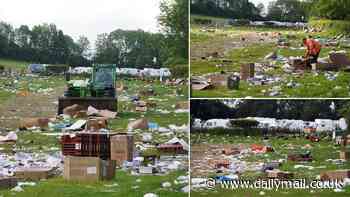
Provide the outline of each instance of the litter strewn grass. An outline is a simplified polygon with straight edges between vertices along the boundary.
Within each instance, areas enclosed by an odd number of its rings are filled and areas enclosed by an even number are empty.
[[[186,172],[180,171],[174,172],[164,176],[131,176],[130,174],[119,169],[116,174],[114,180],[95,183],[86,183],[70,182],[66,181],[61,178],[56,178],[41,182],[38,185],[25,187],[23,192],[15,192],[0,190],[0,194],[4,196],[30,197],[45,196],[55,197],[70,196],[83,196],[88,197],[105,196],[103,197],[112,196],[121,196],[128,197],[143,196],[147,193],[154,193],[160,196],[179,197],[184,197],[189,195],[180,191],[180,190],[183,185],[175,185],[173,182],[177,177],[184,174]],[[172,187],[167,189],[161,188],[161,183],[167,181],[172,183]],[[140,182],[136,182],[137,178],[141,180]]]
[[[275,86],[280,86],[279,94],[274,96],[283,98],[296,97],[300,97],[304,98],[311,97],[323,97],[340,98],[349,97],[350,73],[342,71],[337,72],[337,78],[331,81],[325,77],[325,71],[321,71],[315,74],[310,71],[305,71],[303,75],[295,75],[287,73],[282,69],[283,63],[274,61],[264,60],[264,57],[271,52],[276,51],[278,55],[283,57],[298,56],[303,56],[305,52],[304,48],[300,50],[302,38],[309,35],[304,32],[299,30],[287,28],[251,27],[242,26],[240,27],[220,27],[214,31],[201,31],[202,26],[194,25],[191,29],[191,48],[191,52],[197,56],[191,58],[191,77],[200,76],[212,73],[228,72],[231,73],[240,71],[240,65],[248,63],[272,63],[275,67],[261,74],[274,77],[279,77],[283,80],[267,85],[248,85],[247,82],[241,81],[239,90],[230,90],[224,86],[206,90],[198,91],[193,90],[191,96],[196,98],[211,97],[233,97],[237,98],[254,97],[270,97],[271,88]],[[282,34],[282,38],[287,36],[292,48],[277,48],[276,42],[266,41],[257,41],[251,42],[249,40],[243,42],[238,39],[242,36],[261,33],[262,32],[278,32]],[[232,61],[232,63],[222,63],[220,58],[213,58],[201,59],[199,55],[206,56],[206,51],[210,53],[216,51],[225,56],[221,57]],[[347,50],[347,54],[350,58],[350,52],[346,47],[340,46],[322,48],[320,58],[327,57],[330,51],[335,50]],[[297,87],[288,88],[287,84],[292,81],[299,84]],[[312,37],[325,36],[322,34],[316,33],[312,33]],[[226,45],[231,42],[240,44]],[[334,76],[336,72],[330,72]]]
[[[334,145],[330,138],[322,138],[320,142],[313,143],[303,137],[293,137],[283,138],[269,137],[268,142],[274,149],[276,151],[264,154],[252,154],[242,159],[242,160],[250,162],[265,162],[280,159],[285,159],[288,153],[307,151],[308,149],[304,147],[311,146],[310,150],[314,160],[313,162],[305,163],[301,163],[289,161],[284,162],[280,168],[282,170],[293,172],[295,179],[302,178],[309,180],[315,180],[321,171],[340,169],[350,169],[350,162],[347,162],[342,165],[338,165],[326,160],[329,159],[339,159],[339,153],[340,147]],[[252,196],[260,196],[261,191],[265,192],[265,196],[315,196],[319,196],[323,197],[330,196],[348,196],[350,193],[350,186],[346,187],[343,192],[336,192],[332,189],[281,189],[276,191],[275,189],[270,190],[258,189],[224,189],[219,186],[218,185],[214,191],[208,190],[195,190],[191,192],[191,196]],[[214,129],[212,133],[200,133],[196,132],[191,134],[191,145],[202,144],[242,144],[248,147],[252,144],[266,144],[260,136],[245,136],[219,132],[218,134]],[[255,180],[259,177],[263,176],[263,172],[244,172],[239,176],[244,180]],[[306,170],[302,168],[297,169],[293,167],[298,164],[315,167],[311,170]],[[215,176],[215,171],[214,173],[207,176]]]

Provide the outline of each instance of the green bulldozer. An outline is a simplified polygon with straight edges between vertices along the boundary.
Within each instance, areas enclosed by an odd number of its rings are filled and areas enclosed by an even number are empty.
[[[58,104],[58,114],[62,114],[64,108],[77,104],[85,108],[88,108],[88,106],[92,106],[97,109],[106,109],[112,111],[117,111],[116,79],[116,64],[95,64],[92,68],[92,73],[90,79],[80,80],[70,80],[70,75],[68,72],[66,75],[67,85],[67,89],[62,97],[59,97]]]

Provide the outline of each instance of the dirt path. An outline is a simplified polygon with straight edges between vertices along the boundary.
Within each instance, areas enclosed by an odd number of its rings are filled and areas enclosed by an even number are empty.
[[[19,120],[25,117],[54,117],[57,112],[57,104],[54,103],[58,101],[59,96],[63,95],[64,87],[56,87],[54,91],[47,94],[36,93],[36,94],[31,93],[30,95],[26,96],[17,96],[4,102],[0,107],[0,131],[6,130],[6,128],[13,129],[18,128]]]

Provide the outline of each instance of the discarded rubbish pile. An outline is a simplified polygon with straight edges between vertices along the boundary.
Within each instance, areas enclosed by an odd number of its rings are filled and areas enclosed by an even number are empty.
[[[220,174],[224,173],[233,173],[238,177],[240,173],[247,171],[251,171],[271,169],[263,163],[259,162],[246,162],[242,160],[252,154],[264,154],[268,152],[273,152],[272,146],[266,145],[253,144],[249,147],[242,144],[237,145],[209,145],[208,147],[198,146],[192,146],[193,155],[191,159],[191,163],[192,169],[194,176],[200,176],[207,175],[214,171]]]
[[[35,183],[27,182],[26,181],[35,181],[45,180],[54,176],[60,175],[62,171],[62,159],[61,155],[57,152],[49,153],[30,153],[18,152],[14,154],[10,154],[0,153],[0,188],[7,189],[13,188],[12,191],[23,191],[22,186],[27,184],[31,185],[35,185]]]
[[[142,145],[139,143],[134,143],[134,138],[132,134],[120,133],[90,133],[84,132],[61,136],[62,151],[65,156],[64,164],[64,178],[68,180],[73,180],[84,181],[88,180],[92,181],[113,179],[115,173],[116,167],[131,171],[131,175],[146,174],[163,174],[173,170],[186,169],[186,160],[187,156],[188,146],[186,142],[175,138],[163,144],[156,146],[149,144]]]
[[[116,118],[117,112],[113,112],[108,110],[98,110],[91,106],[86,109],[82,106],[76,104],[64,108],[63,113],[58,116],[54,118],[22,118],[19,124],[19,129],[26,130],[26,129],[31,130],[54,130],[61,131],[59,130],[68,131],[75,131],[85,129],[92,132],[95,131],[106,131],[108,128],[108,124],[107,120]],[[74,123],[74,119],[78,119]]]
[[[131,160],[133,151],[133,136],[125,134],[115,134],[93,133],[82,132],[71,135],[63,135],[61,138],[62,150],[64,157],[64,171],[63,176],[66,180],[89,181],[110,180],[115,177],[116,163],[120,163],[126,160]]]
[[[195,190],[207,189],[205,182],[210,177],[215,179],[219,182],[225,180],[245,179],[254,177],[258,179],[271,179],[288,180],[295,179],[306,176],[308,180],[318,180],[322,181],[326,184],[328,180],[338,180],[347,182],[344,186],[349,185],[350,177],[349,169],[345,169],[344,162],[349,160],[350,153],[348,149],[342,148],[339,155],[339,159],[319,160],[319,155],[313,153],[319,144],[315,145],[306,144],[304,147],[296,144],[285,144],[277,148],[269,145],[268,141],[273,139],[263,140],[264,144],[242,144],[238,143],[230,144],[193,144],[191,148],[191,165],[192,183],[191,188]],[[328,170],[326,169],[330,162],[342,168],[336,170]],[[306,173],[304,169],[309,169]],[[239,141],[248,141],[241,139]]]
[[[27,74],[23,76],[20,73],[13,71],[10,72],[12,73],[0,75],[0,91],[8,92],[10,93],[14,93],[18,96],[29,96],[29,94],[38,94],[49,95],[53,93],[54,91],[55,83],[51,81],[51,77],[40,77],[36,75]],[[32,81],[34,81],[37,83],[32,83]]]
[[[142,76],[147,77],[161,77],[159,76],[167,77],[171,76],[171,73],[169,69],[167,68],[162,68],[158,69],[150,68],[139,69],[131,68],[117,68],[116,70],[116,74],[121,75],[127,76],[142,77]],[[93,68],[91,67],[74,67],[76,68],[71,68],[69,71],[69,73],[74,74],[91,74],[93,70]]]
[[[285,74],[292,74],[296,76],[302,74],[306,70],[313,70],[317,75],[319,71],[326,71],[325,76],[330,80],[334,79],[338,75],[333,71],[346,71],[350,70],[350,60],[346,55],[346,51],[331,51],[328,58],[319,58],[318,63],[312,65],[312,67],[307,67],[305,61],[302,57],[294,57],[292,56],[287,58],[279,56],[275,53],[271,53],[264,58],[270,62],[268,63],[260,63],[242,64],[240,68],[240,73],[212,73],[197,77],[192,77],[191,82],[191,88],[194,90],[203,90],[215,87],[226,87],[229,89],[239,89],[240,81],[245,81],[252,86],[275,85],[287,80],[287,75],[276,75],[266,74],[267,72],[278,68],[277,64],[269,61],[274,61],[283,64],[282,69]],[[284,85],[287,87],[299,87],[301,84],[291,81]],[[270,90],[269,96],[275,96],[279,94],[281,90]],[[268,93],[265,89],[263,93]]]
[[[323,80],[323,75],[330,82],[348,75],[350,60],[348,56],[348,52],[349,38],[343,35],[340,35],[333,38],[325,38],[314,36],[316,40],[320,42],[322,46],[321,53],[322,57],[318,58],[318,62],[310,64],[306,58],[301,57],[303,51],[307,51],[307,47],[301,46],[301,40],[298,35],[300,32],[292,31],[287,33],[273,32],[241,32],[237,31],[237,35],[222,29],[217,30],[224,35],[227,43],[232,43],[232,41],[239,39],[237,46],[225,46],[221,39],[215,38],[211,44],[205,42],[201,43],[194,43],[196,47],[191,50],[195,53],[191,58],[193,64],[191,80],[191,88],[194,92],[195,97],[211,92],[213,97],[221,95],[226,97],[231,93],[236,94],[240,97],[259,96],[279,96],[288,97],[292,94],[308,95],[302,90],[311,88],[310,93],[316,91],[318,86],[329,83]],[[336,90],[322,92],[322,94],[336,95],[342,92],[346,98],[346,94],[347,85],[339,83]],[[265,47],[270,50],[264,58]],[[269,37],[274,37],[271,42],[266,39]],[[249,40],[250,36],[255,38]],[[324,57],[325,52],[329,53]],[[227,63],[223,63],[224,58]]]

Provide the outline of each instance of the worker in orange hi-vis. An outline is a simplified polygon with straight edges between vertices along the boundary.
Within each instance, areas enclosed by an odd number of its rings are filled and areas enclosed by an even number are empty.
[[[307,50],[304,57],[306,60],[306,66],[311,67],[311,64],[316,63],[317,63],[318,58],[321,50],[321,44],[317,41],[311,38],[304,38],[303,41],[304,46],[307,47]]]

